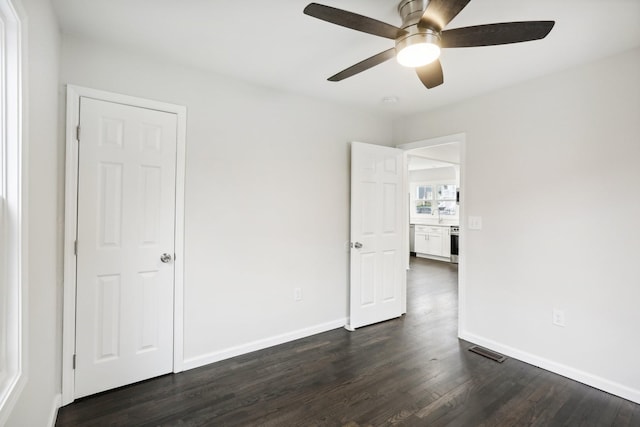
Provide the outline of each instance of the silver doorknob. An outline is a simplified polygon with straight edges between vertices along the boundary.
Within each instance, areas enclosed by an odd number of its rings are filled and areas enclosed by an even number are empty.
[[[359,242],[355,242],[354,247],[357,249],[361,249],[363,246],[363,244]]]
[[[160,259],[163,263],[167,263],[171,262],[172,258],[171,254],[165,253],[161,255]]]

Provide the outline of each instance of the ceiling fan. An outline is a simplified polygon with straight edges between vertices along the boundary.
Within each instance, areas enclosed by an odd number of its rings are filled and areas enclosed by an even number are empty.
[[[423,0],[401,0],[398,6],[398,11],[402,21],[402,28],[345,10],[311,2],[304,10],[304,14],[338,25],[382,37],[395,40],[395,47],[379,53],[339,72],[327,79],[331,81],[340,81],[387,61],[395,56],[401,65],[415,68],[417,75],[426,88],[430,89],[441,85],[444,81],[442,67],[439,58],[441,48],[472,47],[498,45],[537,40],[546,37],[554,26],[555,21],[532,21],[499,23],[473,26],[444,30],[445,27],[471,0],[427,0],[425,9]]]

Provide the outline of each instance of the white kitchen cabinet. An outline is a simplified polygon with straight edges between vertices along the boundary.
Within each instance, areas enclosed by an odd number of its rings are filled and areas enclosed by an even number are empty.
[[[442,244],[442,256],[450,259],[451,255],[451,228],[452,227],[449,226],[445,227],[440,227],[444,230],[442,230],[443,235]]]
[[[450,259],[450,227],[441,226],[419,225],[415,225],[415,251],[418,256],[423,255]]]
[[[415,225],[411,224],[410,227],[410,231],[409,235],[410,243],[409,247],[410,252],[416,252],[415,249]]]
[[[417,254],[423,254],[428,252],[428,240],[427,227],[421,226],[415,226],[415,232],[414,249]]]

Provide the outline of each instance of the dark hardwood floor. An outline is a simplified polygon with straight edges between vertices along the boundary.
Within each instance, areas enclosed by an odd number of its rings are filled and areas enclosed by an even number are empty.
[[[370,326],[352,333],[339,329],[175,375],[165,376],[79,400],[59,411],[56,426],[342,426],[350,427],[399,425],[423,426],[640,426],[640,406],[565,378],[512,359],[500,364],[467,351],[471,344],[457,339],[457,270],[454,265],[433,261],[413,258],[409,279],[407,315],[399,319]]]

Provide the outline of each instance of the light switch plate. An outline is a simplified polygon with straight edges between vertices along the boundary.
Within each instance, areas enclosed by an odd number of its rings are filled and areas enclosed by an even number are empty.
[[[482,228],[482,217],[478,216],[469,216],[468,219],[468,229],[473,230],[481,230]]]
[[[552,317],[552,321],[554,325],[562,327],[566,327],[566,322],[565,311],[560,309],[553,309]]]

